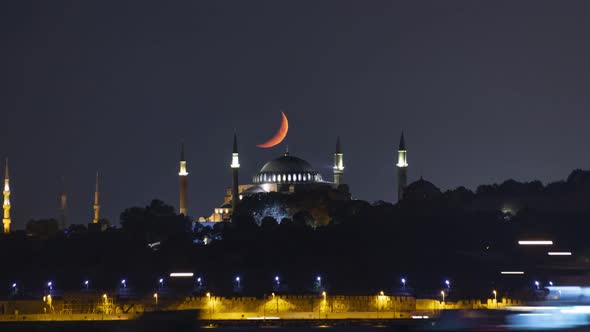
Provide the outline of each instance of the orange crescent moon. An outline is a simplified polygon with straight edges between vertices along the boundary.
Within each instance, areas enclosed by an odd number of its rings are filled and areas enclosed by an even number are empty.
[[[269,148],[277,145],[282,142],[285,137],[286,137],[288,130],[288,121],[286,115],[282,112],[281,111],[282,116],[282,120],[281,125],[279,129],[275,135],[270,139],[264,143],[256,145],[257,147],[264,148]]]

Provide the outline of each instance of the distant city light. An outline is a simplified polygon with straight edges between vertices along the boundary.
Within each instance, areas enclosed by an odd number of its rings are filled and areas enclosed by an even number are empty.
[[[548,255],[551,256],[570,256],[573,254],[570,252],[548,252]]]
[[[194,273],[190,272],[172,272],[174,273],[170,273],[170,277],[193,277],[194,275]]]
[[[553,245],[553,241],[549,240],[522,240],[517,242],[520,245]]]
[[[523,271],[501,271],[500,273],[503,275],[523,275],[526,273]]]

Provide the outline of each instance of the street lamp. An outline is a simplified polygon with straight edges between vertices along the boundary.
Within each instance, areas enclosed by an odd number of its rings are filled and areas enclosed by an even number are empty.
[[[551,281],[549,281],[549,285],[552,286],[553,286],[553,282]]]
[[[157,307],[158,303],[158,294],[156,293],[154,293],[153,296],[155,300],[155,304]]]
[[[89,280],[85,280],[84,283],[84,285],[87,291],[89,288]]]
[[[47,285],[50,291],[51,289],[52,291],[52,284],[53,286],[52,281],[49,281],[47,284]]]
[[[493,290],[494,300],[494,301],[497,305],[497,291],[495,290]]]
[[[126,281],[127,280],[123,279],[121,280],[121,284],[123,288],[126,288]]]
[[[317,280],[318,285],[321,289],[321,284],[322,286],[321,281],[322,281],[321,276],[317,276],[316,280]]]
[[[160,290],[162,287],[163,289],[163,284],[164,280],[163,278],[159,278],[158,282]]]
[[[441,291],[443,305],[445,302],[445,294],[444,289],[443,291]]]
[[[405,290],[406,280],[405,278],[401,278],[402,288],[403,289]]]
[[[18,289],[17,288],[17,283],[13,283],[12,286],[13,294],[17,294]]]
[[[540,289],[540,285],[539,281],[534,281],[534,283],[537,289]]]
[[[450,289],[450,282],[448,279],[446,281],[445,279],[445,283],[448,289]]]
[[[279,276],[275,276],[275,282],[278,287],[280,284],[280,280]]]
[[[240,283],[240,278],[238,275],[235,279],[235,282],[236,280],[238,290],[241,288]]]

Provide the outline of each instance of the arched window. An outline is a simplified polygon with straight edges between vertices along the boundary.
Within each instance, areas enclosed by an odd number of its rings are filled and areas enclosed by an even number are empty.
[[[272,177],[272,181],[275,182],[276,182],[276,175],[273,174]]]
[[[287,179],[289,181],[291,181],[291,174],[288,174]]]
[[[301,174],[299,174],[301,173],[297,174],[297,181],[301,181]]]
[[[266,182],[267,180],[267,176],[265,173],[263,176],[263,181]]]

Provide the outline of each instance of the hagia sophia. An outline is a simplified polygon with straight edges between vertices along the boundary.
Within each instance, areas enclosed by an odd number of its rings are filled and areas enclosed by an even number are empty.
[[[214,209],[212,214],[207,217],[199,217],[198,222],[216,222],[229,221],[239,201],[246,197],[254,195],[274,192],[284,194],[290,194],[302,192],[312,193],[335,191],[339,194],[338,197],[345,199],[350,199],[349,186],[343,181],[344,171],[344,157],[339,137],[337,138],[334,156],[332,181],[326,181],[322,175],[307,161],[289,153],[288,148],[283,155],[266,163],[252,178],[251,184],[239,184],[239,170],[240,166],[239,159],[237,136],[234,135],[231,169],[233,181],[232,186],[226,189],[222,204]],[[407,154],[404,137],[402,132],[398,152],[398,161],[397,165],[398,173],[398,199],[402,198],[407,182]],[[180,213],[186,212],[186,200],[187,190],[185,177],[189,174],[186,171],[186,160],[184,160],[184,154],[181,150],[180,170],[179,174],[180,180]]]

